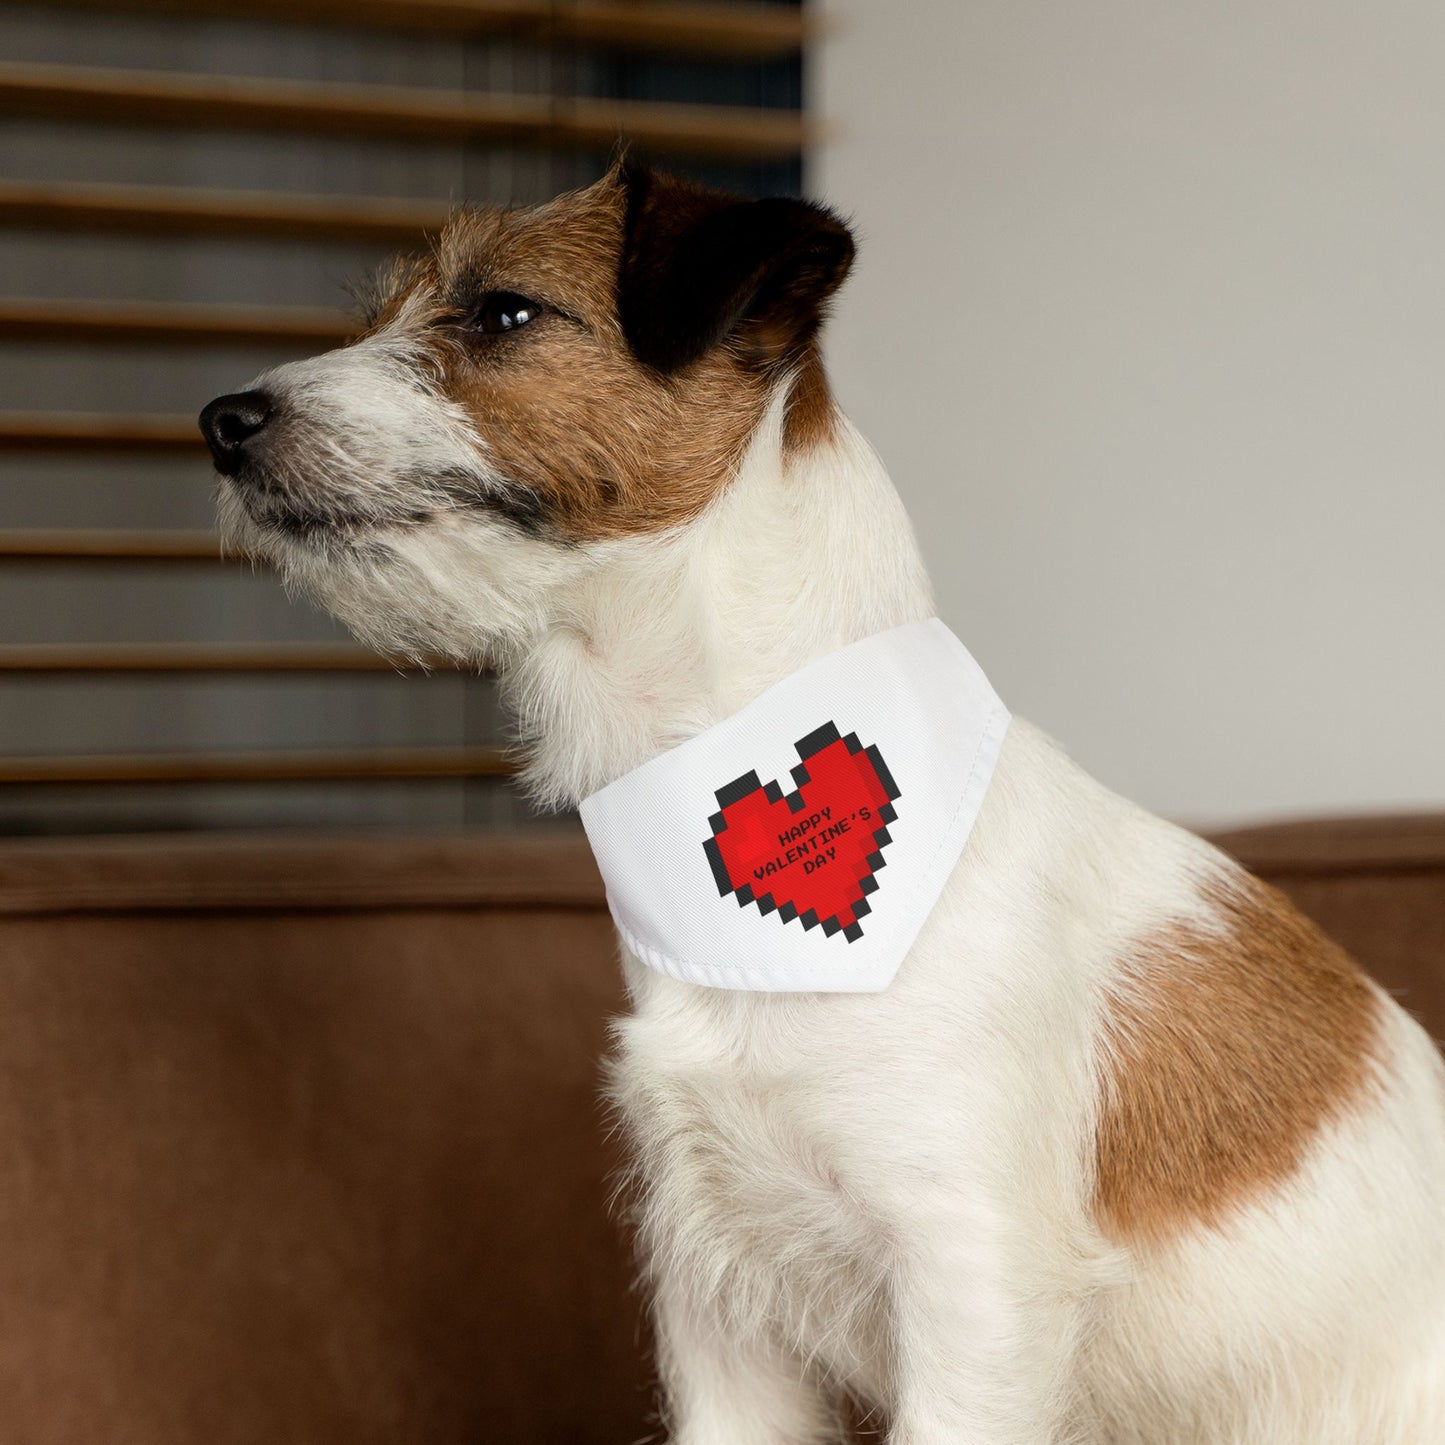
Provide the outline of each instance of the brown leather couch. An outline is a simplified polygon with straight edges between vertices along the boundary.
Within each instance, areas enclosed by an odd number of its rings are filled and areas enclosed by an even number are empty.
[[[386,1445],[490,1442],[626,1445],[656,1432],[646,1344],[621,1229],[606,1216],[607,1180],[616,1163],[598,1099],[599,1062],[622,993],[599,884],[579,835],[361,839],[226,837],[43,840],[0,843],[0,1439],[7,1445]],[[1235,832],[1220,841],[1293,896],[1439,1033],[1445,1033],[1445,817],[1305,823]]]

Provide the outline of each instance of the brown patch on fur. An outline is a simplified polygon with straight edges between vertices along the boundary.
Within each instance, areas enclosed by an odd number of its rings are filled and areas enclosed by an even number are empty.
[[[542,522],[565,537],[582,540],[650,532],[678,525],[695,517],[731,479],[767,404],[768,384],[726,343],[676,377],[661,376],[632,356],[618,321],[616,291],[625,201],[612,178],[529,211],[464,211],[443,232],[433,263],[409,278],[405,292],[389,299],[385,314],[432,349],[444,392],[471,415],[493,465],[508,482],[532,495]],[[489,291],[514,291],[546,304],[546,312],[515,333],[494,337],[470,336],[463,325],[468,309]]]
[[[834,440],[837,416],[836,406],[816,346],[812,344],[797,371],[787,403],[784,425],[784,452],[790,456],[809,451]]]
[[[796,379],[785,417],[785,454],[823,443],[832,433],[834,407],[812,335],[790,350],[807,313],[808,253],[795,260],[791,286],[780,285],[770,308],[679,369],[669,371],[639,359],[619,316],[619,280],[627,234],[629,197],[620,168],[595,185],[528,210],[469,210],[456,215],[441,236],[432,257],[399,269],[375,310],[374,331],[389,327],[413,337],[432,358],[443,392],[471,416],[492,465],[515,493],[513,515],[568,539],[583,540],[656,532],[694,519],[731,481],[779,380],[791,371]],[[485,337],[466,323],[487,292],[513,291],[545,305],[539,317],[512,333]],[[655,226],[684,225],[694,209],[741,204],[656,175],[648,181]]]
[[[1158,1244],[1192,1225],[1220,1226],[1232,1210],[1259,1199],[1292,1177],[1317,1133],[1360,1100],[1371,1083],[1380,1001],[1356,965],[1278,892],[1242,873],[1206,892],[1221,921],[1217,932],[1183,921],[1143,940],[1104,1023],[1108,1060],[1096,1140],[1095,1212],[1103,1227],[1116,1238]]]

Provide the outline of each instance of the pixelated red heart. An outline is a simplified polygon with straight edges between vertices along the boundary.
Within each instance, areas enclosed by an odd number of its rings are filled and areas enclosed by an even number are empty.
[[[806,931],[820,926],[827,937],[839,933],[850,943],[862,936],[861,919],[872,910],[867,896],[878,889],[876,874],[885,865],[881,850],[891,842],[887,826],[898,816],[892,805],[900,795],[876,745],[862,746],[855,733],[843,736],[831,721],[795,744],[802,762],[791,770],[797,791],[785,795],[776,780],[764,785],[752,770],[715,793],[721,810],[710,819],[713,835],[704,845],[721,896],[734,895],[742,907],[754,902],[764,915],[775,912],[784,924],[798,918]]]

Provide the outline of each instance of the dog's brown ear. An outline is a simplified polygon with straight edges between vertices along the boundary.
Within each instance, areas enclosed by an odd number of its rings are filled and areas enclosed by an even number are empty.
[[[822,321],[826,302],[845,277],[855,252],[850,231],[836,215],[820,206],[786,197],[752,201],[705,189],[624,161],[614,173],[626,196],[625,227],[618,285],[619,316],[628,343],[639,360],[666,374],[686,366],[735,333],[754,360],[767,364],[786,362],[799,355]]]

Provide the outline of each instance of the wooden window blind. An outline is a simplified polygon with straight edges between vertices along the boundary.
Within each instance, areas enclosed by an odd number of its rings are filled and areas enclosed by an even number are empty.
[[[326,618],[285,598],[274,577],[220,556],[211,529],[210,470],[194,417],[203,403],[273,364],[341,343],[355,325],[343,287],[437,230],[456,201],[528,203],[596,177],[619,134],[694,177],[754,193],[797,191],[802,153],[817,137],[801,106],[801,60],[812,33],[801,5],[718,0],[63,0],[0,9],[0,833],[330,824],[437,827],[530,821],[515,789],[493,685],[484,677],[400,668],[359,648]]]

